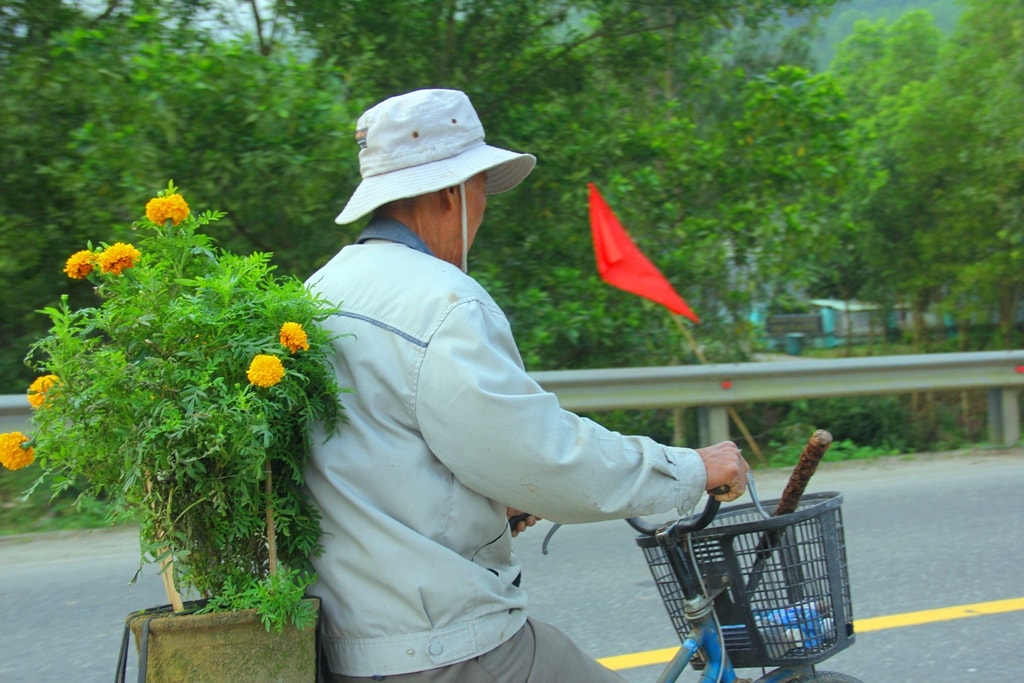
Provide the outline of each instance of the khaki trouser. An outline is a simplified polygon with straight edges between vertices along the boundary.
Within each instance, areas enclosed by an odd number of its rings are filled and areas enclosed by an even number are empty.
[[[583,652],[562,632],[547,624],[528,619],[527,623],[513,638],[491,651],[476,658],[448,666],[427,671],[400,675],[371,677],[352,677],[335,674],[328,676],[329,683],[367,683],[371,681],[387,681],[391,683],[625,683],[625,679],[601,665]]]

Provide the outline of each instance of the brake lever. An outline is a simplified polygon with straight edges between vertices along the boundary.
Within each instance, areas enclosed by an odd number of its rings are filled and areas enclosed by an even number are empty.
[[[769,519],[771,516],[762,505],[757,493],[752,472],[748,470],[746,477],[747,481],[747,488],[751,498],[756,508],[764,519]]]
[[[761,515],[766,519],[772,517],[763,507],[757,494],[753,473],[750,469],[746,472],[747,489],[756,508]],[[727,494],[731,489],[730,485],[726,484],[710,490],[707,493],[714,496]]]

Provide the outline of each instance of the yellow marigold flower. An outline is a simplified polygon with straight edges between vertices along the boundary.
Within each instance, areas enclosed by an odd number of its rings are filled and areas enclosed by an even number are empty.
[[[285,322],[280,329],[280,340],[281,344],[288,348],[292,354],[300,350],[308,350],[309,346],[307,334],[301,324],[293,322]]]
[[[63,271],[72,279],[85,279],[92,271],[96,263],[96,254],[88,250],[82,250],[73,254],[68,258]]]
[[[51,387],[59,383],[59,378],[53,374],[37,377],[31,384],[28,390],[28,402],[35,408],[40,408],[44,403],[46,399],[46,393]]]
[[[30,446],[23,445],[30,440],[25,435],[19,432],[0,434],[0,463],[6,468],[13,471],[27,466],[34,461],[34,449]]]
[[[279,383],[286,373],[279,357],[265,354],[257,354],[251,362],[247,372],[247,376],[250,382],[254,385],[266,388],[271,387]]]
[[[180,194],[172,194],[168,196],[152,198],[146,205],[146,217],[155,224],[163,226],[167,220],[171,220],[173,225],[177,225],[189,215],[190,211],[188,204]]]
[[[98,259],[100,267],[103,272],[118,275],[125,269],[134,267],[141,254],[133,245],[119,242],[117,242],[109,247],[99,254]]]

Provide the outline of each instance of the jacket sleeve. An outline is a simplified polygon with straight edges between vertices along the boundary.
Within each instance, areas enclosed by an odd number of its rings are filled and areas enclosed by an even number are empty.
[[[700,457],[691,449],[663,446],[644,436],[624,436],[561,408],[553,394],[545,391],[526,373],[505,316],[490,302],[465,299],[453,305],[431,337],[423,355],[415,397],[416,420],[429,447],[463,485],[486,497],[556,522],[569,523],[629,517],[694,507],[705,487],[706,473]]]

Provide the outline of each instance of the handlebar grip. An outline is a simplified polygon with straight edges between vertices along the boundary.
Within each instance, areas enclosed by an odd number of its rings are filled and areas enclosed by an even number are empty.
[[[515,531],[520,522],[525,522],[530,515],[531,517],[531,513],[520,513],[508,519],[508,523],[511,530]]]

